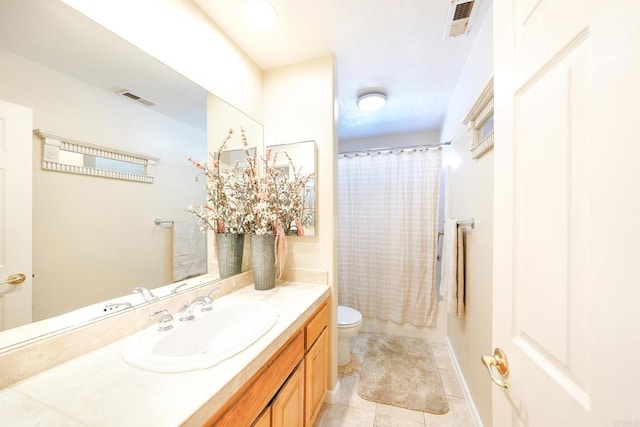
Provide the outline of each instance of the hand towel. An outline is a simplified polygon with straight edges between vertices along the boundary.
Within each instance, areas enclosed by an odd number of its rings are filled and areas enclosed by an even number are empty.
[[[194,221],[174,221],[173,226],[173,251],[172,264],[173,280],[176,281],[207,273],[206,244],[206,234],[200,231],[199,225]]]
[[[452,314],[462,317],[464,316],[464,252],[462,230],[458,225],[455,219],[445,219],[442,251],[441,274],[441,278],[439,291],[440,295],[447,303],[447,311]]]
[[[464,252],[465,254],[462,226],[458,225],[457,230],[457,273],[456,277],[457,289],[456,298],[457,308],[452,306],[450,302],[449,308],[449,312],[456,315],[460,318],[463,318],[465,309],[464,305],[465,291],[465,277],[464,270],[465,266],[464,257]]]

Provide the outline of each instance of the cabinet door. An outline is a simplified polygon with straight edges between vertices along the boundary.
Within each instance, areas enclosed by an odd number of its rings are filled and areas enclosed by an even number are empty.
[[[271,406],[269,406],[256,421],[252,426],[253,427],[271,427],[271,417],[272,415],[271,410]]]
[[[306,426],[311,426],[317,415],[323,403],[327,388],[327,367],[328,363],[327,340],[327,329],[324,329],[315,343],[309,350],[305,358],[305,376],[306,412],[305,416],[306,420]]]
[[[304,360],[294,372],[278,394],[271,406],[272,418],[271,426],[275,427],[304,427],[304,364]]]

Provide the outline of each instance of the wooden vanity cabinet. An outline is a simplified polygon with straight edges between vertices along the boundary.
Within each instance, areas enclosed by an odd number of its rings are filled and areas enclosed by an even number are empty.
[[[271,422],[272,410],[271,406],[270,406],[265,409],[265,410],[259,417],[253,425],[252,427],[271,427]]]
[[[304,383],[305,379],[304,372],[304,360],[294,372],[287,382],[278,393],[271,405],[271,427],[276,427],[303,426],[305,417],[304,410],[304,396],[305,390]]]
[[[326,394],[327,388],[328,352],[328,333],[327,329],[328,321],[328,304],[325,304],[307,324],[305,331],[306,337],[305,347],[306,351],[305,360],[305,426],[311,427],[320,410]]]
[[[319,411],[325,396],[327,387],[328,346],[327,335],[328,313],[328,303],[325,302],[310,318],[243,387],[238,390],[234,395],[205,425],[219,427],[226,426],[239,427],[243,426],[266,427],[311,427]]]

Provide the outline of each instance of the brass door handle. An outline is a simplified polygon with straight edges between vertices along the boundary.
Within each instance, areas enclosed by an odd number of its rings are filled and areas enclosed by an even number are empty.
[[[506,355],[502,349],[496,348],[494,352],[493,356],[487,356],[485,355],[481,356],[481,362],[487,369],[492,381],[497,385],[503,388],[508,389],[509,387],[508,383],[502,379],[497,378],[494,374],[492,367],[495,367],[497,372],[503,377],[507,377],[509,373],[508,361]]]
[[[18,285],[22,283],[26,280],[26,276],[23,274],[19,273],[17,274],[13,274],[9,276],[8,276],[6,280],[2,282],[0,282],[0,285],[8,284],[13,285]]]

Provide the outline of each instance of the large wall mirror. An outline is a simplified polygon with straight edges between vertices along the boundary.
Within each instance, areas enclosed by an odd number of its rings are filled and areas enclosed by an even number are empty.
[[[43,132],[129,152],[144,153],[156,159],[154,184],[53,172],[42,168],[42,139],[34,135],[33,146],[33,239],[32,320],[36,322],[126,295],[139,286],[153,289],[174,282],[174,223],[194,221],[187,211],[188,205],[201,203],[205,197],[203,182],[193,182],[197,172],[187,158],[206,159],[208,138],[221,139],[228,127],[245,128],[252,144],[262,150],[262,125],[77,12],[58,0],[2,0],[0,9],[0,100],[30,107],[33,111],[33,128]],[[7,344],[0,338],[0,347]]]

